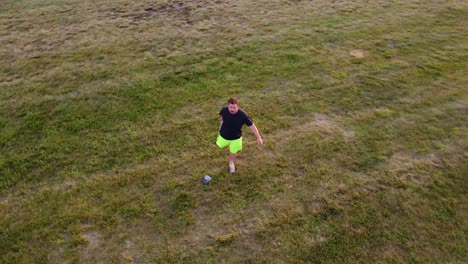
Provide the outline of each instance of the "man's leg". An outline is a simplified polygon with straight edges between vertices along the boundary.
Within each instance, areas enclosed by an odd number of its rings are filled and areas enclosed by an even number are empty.
[[[236,159],[238,151],[242,150],[242,137],[236,140],[231,140],[229,143],[229,164],[230,172],[233,173],[235,172],[235,167],[234,163]]]
[[[229,156],[229,163],[230,173],[234,173],[235,171],[235,167],[234,163],[236,159],[237,155],[237,153],[231,153],[230,151]]]
[[[235,162],[237,155],[237,153],[231,153],[230,151],[229,156],[230,163],[231,162]]]

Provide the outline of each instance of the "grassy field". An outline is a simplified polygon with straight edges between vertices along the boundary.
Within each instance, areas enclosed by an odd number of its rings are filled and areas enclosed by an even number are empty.
[[[0,6],[0,263],[466,263],[468,259],[468,178],[468,36],[466,26],[468,7],[467,1],[415,0],[364,1],[238,0],[147,1],[114,0],[2,0]],[[239,155],[236,175],[228,174],[227,151],[215,147],[218,125],[218,113],[230,96],[237,96],[262,133],[265,143],[261,148],[248,128],[244,134],[244,151]],[[199,180],[208,173],[214,180],[205,187]]]

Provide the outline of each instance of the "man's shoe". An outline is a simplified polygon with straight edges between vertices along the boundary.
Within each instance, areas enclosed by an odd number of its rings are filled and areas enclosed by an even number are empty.
[[[229,165],[230,172],[231,174],[235,173],[235,167],[234,162],[230,162]]]

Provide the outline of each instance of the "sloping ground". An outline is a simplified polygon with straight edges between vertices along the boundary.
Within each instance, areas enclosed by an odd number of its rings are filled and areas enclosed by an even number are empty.
[[[402,263],[464,263],[467,258],[467,101],[467,37],[463,22],[468,14],[468,5],[462,1],[143,1],[24,1],[3,1],[0,10],[0,188],[0,254],[4,263],[116,263],[219,262]],[[218,111],[232,94],[240,97],[242,106],[253,118],[264,137],[265,146],[257,147],[249,129],[245,131],[244,147],[234,176],[227,174],[227,152],[215,147]],[[213,179],[209,186],[202,186],[199,179],[208,173]]]

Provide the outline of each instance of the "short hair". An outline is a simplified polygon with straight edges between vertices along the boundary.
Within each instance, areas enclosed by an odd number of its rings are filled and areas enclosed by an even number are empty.
[[[231,97],[228,101],[229,104],[235,104],[239,105],[239,100],[237,98],[233,97]]]

